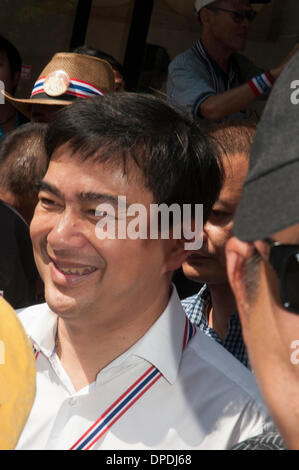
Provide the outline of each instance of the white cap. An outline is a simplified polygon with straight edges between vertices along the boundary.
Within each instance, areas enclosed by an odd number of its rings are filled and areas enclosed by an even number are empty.
[[[213,3],[216,0],[195,0],[194,5],[196,12],[198,13],[201,9],[209,4]]]

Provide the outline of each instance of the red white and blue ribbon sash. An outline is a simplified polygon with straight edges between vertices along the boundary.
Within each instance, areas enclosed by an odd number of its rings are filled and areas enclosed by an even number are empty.
[[[152,366],[143,374],[99,417],[77,441],[69,450],[90,450],[94,445],[126,412],[163,376],[156,367]],[[185,326],[182,349],[184,350],[188,343],[195,334],[196,332],[196,328],[187,317],[186,319]]]
[[[74,96],[80,98],[88,98],[95,95],[99,95],[104,96],[104,94],[101,90],[94,86],[86,82],[79,80],[74,79],[70,79],[70,83],[67,89],[64,94]],[[36,82],[34,86],[32,91],[31,96],[32,97],[38,94],[45,93],[44,87],[45,77],[40,77]],[[56,97],[61,98],[62,97]]]
[[[112,403],[106,410],[84,433],[71,447],[70,450],[90,450],[126,412],[162,377],[162,373],[154,366],[150,366],[119,398]],[[183,351],[196,332],[196,326],[192,324],[188,318],[186,318],[182,348]],[[34,350],[36,359],[38,355],[38,351]]]
[[[148,370],[111,405],[95,422],[76,442],[69,450],[89,450],[126,412],[163,376],[153,365]]]

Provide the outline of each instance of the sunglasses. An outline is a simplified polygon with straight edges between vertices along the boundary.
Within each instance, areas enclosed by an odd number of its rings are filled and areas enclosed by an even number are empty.
[[[271,247],[270,251],[269,262],[277,274],[279,281],[280,299],[283,307],[287,310],[293,313],[299,314],[299,245],[287,245],[268,239],[263,240]]]
[[[233,19],[235,23],[241,24],[246,18],[250,24],[253,22],[257,14],[257,13],[254,9],[246,10],[232,10],[215,7],[211,7],[210,10],[215,11],[222,11],[227,12],[232,14]]]

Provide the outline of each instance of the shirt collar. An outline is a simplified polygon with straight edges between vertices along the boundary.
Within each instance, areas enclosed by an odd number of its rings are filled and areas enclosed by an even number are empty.
[[[210,310],[212,306],[212,301],[210,292],[207,284],[204,284],[202,288],[200,290],[197,295],[197,301],[201,301],[201,305],[200,312],[203,317],[208,324],[208,321]]]
[[[55,340],[57,328],[57,315],[52,312],[49,308],[47,304],[41,304],[43,305],[34,306],[32,313],[34,316],[32,319],[31,315],[27,315],[27,312],[23,317],[21,313],[21,315],[24,326],[31,341],[36,349],[43,352],[46,357],[50,357],[55,349]],[[35,310],[38,308],[38,311]],[[28,322],[28,326],[26,325]]]
[[[159,318],[140,340],[131,348],[131,354],[141,357],[153,365],[159,370],[169,383],[173,384],[177,376],[183,349],[184,334],[186,322],[186,315],[183,309],[175,287],[173,285],[170,299],[166,308]]]
[[[228,81],[228,79],[231,83],[235,77],[236,73],[236,64],[234,59],[234,55],[232,54],[229,60],[229,73],[227,74],[223,71],[216,61],[212,58],[204,48],[200,40],[198,40],[196,44],[198,46],[202,49],[206,57],[204,58],[212,64],[214,70],[218,77],[221,77],[224,82]]]
[[[154,365],[172,385],[175,381],[177,376],[183,348],[184,335],[186,323],[186,316],[179,299],[175,286],[172,286],[172,292],[167,307],[154,324],[137,343],[124,353],[124,357],[133,356],[139,357]],[[34,319],[26,315],[23,318],[24,325],[31,340],[35,348],[41,351],[48,357],[52,355],[55,348],[55,339],[57,327],[57,315],[51,312],[47,304],[35,307],[39,307],[38,311],[33,311]],[[28,321],[28,328],[25,327]]]

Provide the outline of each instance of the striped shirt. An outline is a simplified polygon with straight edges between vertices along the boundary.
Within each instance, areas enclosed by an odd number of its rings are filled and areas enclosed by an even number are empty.
[[[238,312],[234,312],[230,317],[227,335],[224,341],[217,334],[208,324],[208,317],[211,306],[211,296],[207,285],[204,285],[197,294],[196,294],[181,301],[182,305],[187,315],[191,322],[198,326],[199,329],[219,343],[239,360],[244,365],[249,368],[249,362],[246,347],[243,340],[240,320],[239,319]]]

